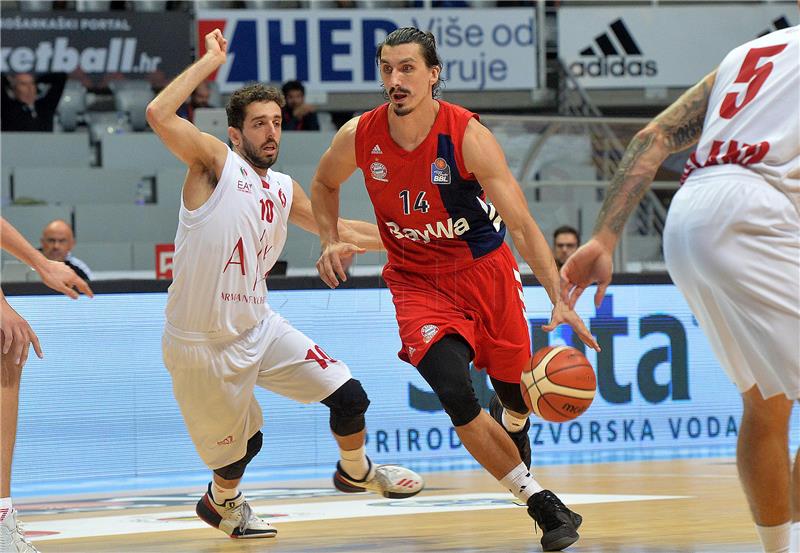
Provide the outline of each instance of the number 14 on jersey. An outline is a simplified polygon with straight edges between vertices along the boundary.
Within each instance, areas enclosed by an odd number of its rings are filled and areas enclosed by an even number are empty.
[[[429,203],[424,199],[425,195],[425,191],[420,191],[413,203],[413,210],[423,213],[427,213],[429,209]],[[402,190],[399,195],[403,204],[403,211],[405,215],[409,215],[411,211],[410,202],[410,192],[407,190]]]

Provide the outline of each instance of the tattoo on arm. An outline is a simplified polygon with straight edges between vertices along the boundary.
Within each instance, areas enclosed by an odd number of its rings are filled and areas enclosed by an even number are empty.
[[[639,175],[633,179],[629,178],[628,174],[638,161],[651,147],[655,139],[655,135],[651,133],[643,136],[639,135],[635,136],[628,146],[607,191],[605,200],[601,208],[594,231],[595,234],[607,226],[616,235],[621,232],[630,213],[640,200],[652,180]]]
[[[697,143],[701,134],[708,105],[709,96],[716,76],[715,71],[686,92],[674,103],[658,116],[654,120],[644,131],[637,134],[628,146],[610,184],[594,230],[595,234],[606,228],[617,236],[621,233],[630,214],[641,200],[651,183],[657,169],[668,155],[685,149]]]
[[[714,72],[686,92],[673,104],[658,116],[654,121],[664,135],[666,144],[670,153],[681,151],[697,143],[701,134],[708,105],[709,98],[715,77]]]

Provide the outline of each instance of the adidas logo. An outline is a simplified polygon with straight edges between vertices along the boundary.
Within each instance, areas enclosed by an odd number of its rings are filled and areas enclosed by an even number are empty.
[[[377,144],[376,144],[371,151],[371,153],[372,155],[381,154],[383,153],[379,145]]]
[[[791,26],[785,16],[781,16],[780,18],[773,20],[772,24],[774,28],[770,27],[760,33],[758,37],[764,36],[774,31],[775,31],[787,28]]]
[[[503,222],[501,217],[497,211],[493,204],[485,202],[479,197],[477,197],[478,202],[487,215],[489,220],[492,224],[496,232],[500,232],[500,229]]]
[[[657,74],[657,65],[655,60],[642,59],[643,53],[621,18],[612,22],[609,26],[610,32],[605,32],[595,37],[594,42],[579,52],[582,58],[595,58],[594,61],[577,61],[570,64],[570,69],[575,77],[651,77]],[[632,60],[627,56],[636,56]]]

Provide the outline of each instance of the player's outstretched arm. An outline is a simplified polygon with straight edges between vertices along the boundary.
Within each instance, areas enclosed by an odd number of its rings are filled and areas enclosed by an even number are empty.
[[[348,248],[344,247],[340,233],[339,206],[339,189],[343,183],[357,168],[355,152],[355,135],[359,118],[353,118],[338,131],[331,144],[321,158],[316,173],[311,182],[311,201],[321,243],[321,256],[317,263],[317,268],[323,281],[331,288],[338,286],[339,280],[346,281],[346,275],[340,259],[347,254]]]
[[[378,228],[375,224],[366,221],[345,219],[340,218],[338,224],[338,231],[341,238],[344,242],[351,243],[368,251],[384,251],[385,249]]]
[[[337,231],[341,241],[355,246],[360,250],[353,253],[363,253],[363,251],[378,251],[384,249],[377,226],[369,222],[359,220],[339,219],[337,223]],[[305,230],[318,236],[320,235],[319,227],[314,217],[311,202],[304,190],[297,182],[293,180],[293,199],[289,219],[293,223]]]
[[[465,166],[468,171],[474,174],[507,226],[516,247],[548,294],[554,306],[550,322],[541,328],[549,332],[562,323],[569,324],[584,343],[599,351],[599,346],[578,315],[561,301],[559,276],[547,241],[527,208],[527,203],[519,185],[508,167],[503,151],[490,131],[475,120],[471,120],[467,128],[462,145]]]
[[[148,123],[171,152],[189,167],[190,173],[184,186],[184,199],[189,201],[186,206],[192,209],[198,207],[206,200],[213,188],[209,183],[210,179],[192,178],[203,174],[213,174],[217,179],[220,175],[227,155],[227,147],[223,142],[207,133],[203,133],[190,122],[178,116],[176,112],[197,86],[206,79],[226,61],[227,42],[218,28],[205,35],[206,52],[199,60],[185,70],[177,77],[148,105],[146,113]],[[191,201],[196,192],[200,195],[199,203]],[[203,190],[195,191],[199,187]]]
[[[613,268],[611,256],[621,233],[630,214],[638,204],[651,184],[658,168],[670,154],[681,151],[697,143],[702,131],[711,91],[716,75],[715,70],[689,90],[639,132],[635,136],[628,145],[618,168],[611,182],[595,226],[593,237],[570,257],[562,268],[562,297],[573,308],[585,288],[594,283],[599,283],[594,303],[599,306],[610,282]]]
[[[79,296],[78,291],[90,297],[94,296],[92,290],[86,282],[82,279],[69,267],[61,262],[49,260],[42,253],[37,250],[4,218],[0,218],[0,242],[2,242],[2,248],[33,268],[40,276],[44,284],[56,291],[75,299]]]

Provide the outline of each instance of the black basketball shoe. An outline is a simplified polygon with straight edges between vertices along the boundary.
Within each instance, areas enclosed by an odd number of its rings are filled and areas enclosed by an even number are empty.
[[[568,509],[554,493],[548,490],[544,490],[531,496],[528,501],[528,513],[543,532],[541,544],[544,551],[561,551],[579,539],[578,529],[582,522],[582,516]]]
[[[508,431],[503,424],[502,419],[503,407],[496,394],[490,399],[489,410],[490,414],[506,431],[516,446],[519,452],[521,458],[526,467],[530,470],[531,462],[531,447],[528,433],[530,426],[530,420],[526,421],[525,425],[522,430],[513,433]]]

